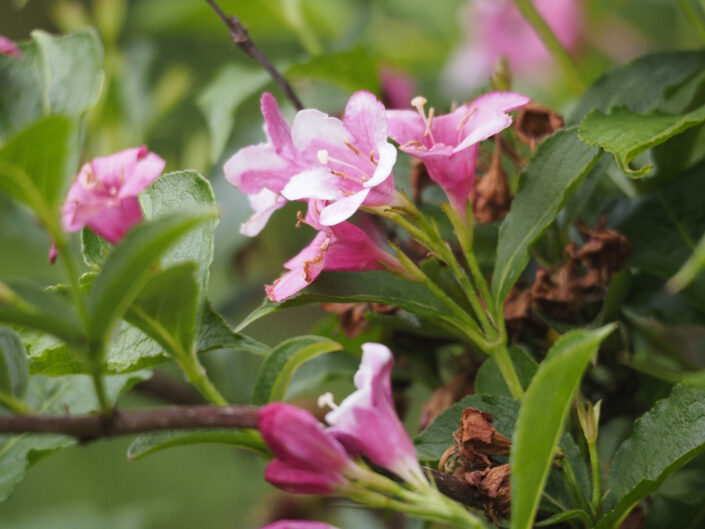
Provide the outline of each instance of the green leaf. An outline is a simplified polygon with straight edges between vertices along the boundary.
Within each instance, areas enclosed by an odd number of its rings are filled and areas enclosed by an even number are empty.
[[[325,272],[307,288],[283,302],[272,302],[267,300],[247,317],[235,330],[239,331],[260,318],[286,308],[296,307],[313,303],[330,302],[375,302],[400,307],[421,317],[440,318],[448,317],[447,308],[424,285],[402,279],[383,271],[367,271],[365,272]]]
[[[206,119],[211,136],[211,148],[210,157],[212,162],[218,161],[225,148],[235,124],[235,114],[240,105],[247,99],[264,88],[270,80],[269,74],[262,68],[245,67],[231,64],[221,69],[214,79],[208,84],[197,100],[197,104]]]
[[[174,360],[165,353],[163,347],[143,332],[125,321],[121,321],[108,344],[103,366],[105,374],[121,374],[136,371]],[[61,341],[49,335],[35,331],[23,330],[22,336],[29,355],[31,373],[51,376],[90,373],[89,367],[86,362]],[[270,348],[247,336],[233,332],[220,316],[207,306],[203,316],[197,348],[198,354],[215,349],[230,349],[260,356],[268,356]]]
[[[690,284],[702,273],[705,268],[705,235],[703,235],[693,251],[693,253],[674,276],[670,279],[667,286],[671,292],[678,292],[682,290]]]
[[[194,263],[185,263],[164,270],[150,279],[126,313],[126,320],[144,332],[161,345],[169,355],[178,358],[191,354],[195,340],[198,294],[198,288],[195,281],[194,272],[196,267]]]
[[[637,113],[643,113],[657,108],[663,104],[669,91],[685,82],[705,69],[705,53],[699,51],[657,53],[641,57],[628,64],[618,67],[614,70],[605,74],[590,86],[573,112],[569,121],[570,125],[579,123],[587,113],[594,109],[604,112],[615,106],[622,105]]]
[[[245,429],[215,429],[211,430],[177,430],[144,434],[136,437],[127,449],[127,457],[129,461],[140,459],[148,455],[170,447],[198,444],[215,444],[226,445],[249,450],[265,458],[270,458],[270,453],[268,448],[257,431]]]
[[[96,399],[91,377],[82,375],[62,377],[31,376],[26,398],[31,407],[41,413],[50,414],[84,414],[94,412],[100,408]],[[0,435],[0,501],[7,499],[24,476],[30,466],[39,460],[58,450],[76,444],[76,439],[64,435],[44,434],[23,434],[19,435]],[[106,390],[112,403],[132,385],[149,377],[149,372],[139,372],[134,374],[109,377],[105,379]]]
[[[287,388],[295,371],[305,362],[322,354],[343,349],[341,345],[336,342],[326,338],[314,336],[300,336],[285,341],[274,348],[261,367],[255,386],[252,400],[253,404],[260,405],[270,402],[284,400]]]
[[[540,365],[524,397],[514,433],[510,461],[512,468],[511,529],[529,529],[532,525],[572,401],[587,366],[596,353],[600,343],[615,327],[610,325],[594,330],[575,330],[565,334],[553,345],[546,358]]]
[[[379,92],[379,74],[377,62],[364,47],[358,47],[351,50],[316,56],[305,63],[299,63],[291,66],[286,72],[286,77],[297,78],[312,78],[327,81],[348,90],[353,91],[362,89],[377,93]]]
[[[20,337],[12,330],[8,328],[0,328],[0,393],[15,398],[22,398],[27,388],[29,376],[29,368],[26,349]]]
[[[96,269],[100,269],[110,254],[113,250],[114,246],[91,230],[87,228],[81,229],[81,250],[84,261],[87,265]]]
[[[139,199],[146,218],[152,220],[165,216],[177,214],[187,211],[204,210],[216,210],[216,201],[210,182],[196,171],[188,170],[169,173],[161,176],[148,188],[140,194]],[[219,220],[213,216],[204,222],[190,230],[166,251],[161,259],[163,266],[168,267],[188,262],[196,263],[195,277],[198,288],[198,314],[200,318],[209,284],[209,269],[214,255],[214,233]]]
[[[463,410],[469,406],[491,414],[494,419],[493,425],[497,431],[506,437],[511,438],[519,411],[519,402],[509,397],[488,395],[471,395],[464,398],[439,414],[414,440],[417,455],[420,459],[430,461],[438,461],[446,450],[453,444],[453,433],[459,428]]]
[[[666,478],[690,460],[705,450],[705,384],[702,378],[684,382],[674,387],[668,398],[661,400],[649,411],[636,421],[632,434],[620,447],[612,460],[606,486],[607,493],[604,503],[605,516],[598,522],[597,529],[609,529],[618,527],[622,520],[641,499],[655,491]]]
[[[154,266],[168,249],[183,235],[198,225],[215,217],[211,211],[196,213],[186,211],[165,216],[150,222],[145,222],[132,230],[110,256],[101,273],[96,277],[88,297],[89,326],[90,340],[95,344],[107,343],[109,334],[127,310],[152,275]]]
[[[12,138],[0,151],[0,189],[28,206],[51,228],[63,195],[72,124],[68,118],[60,116],[46,118],[26,128]]]
[[[45,290],[39,286],[27,280],[17,280],[4,283],[0,282],[0,322],[29,327],[52,335],[75,347],[81,347],[85,342],[81,324],[74,307],[69,302],[64,293],[52,290]]]
[[[32,32],[33,42],[19,44],[25,58],[21,62],[12,57],[0,56],[0,137],[6,139],[16,132],[44,116],[62,114],[77,118],[97,102],[104,79],[102,70],[103,50],[97,33],[91,29],[86,29],[64,36],[53,36],[40,30]]]
[[[594,110],[585,116],[581,124],[579,136],[585,143],[601,147],[614,155],[618,165],[624,174],[633,178],[642,176],[650,172],[653,166],[646,166],[637,170],[630,169],[629,163],[641,153],[698,124],[705,120],[705,105],[683,115],[672,115],[655,112],[648,114],[636,114],[625,107],[621,106],[612,109],[606,114]]]
[[[533,527],[546,527],[570,520],[581,520],[586,527],[590,527],[592,525],[592,521],[589,515],[584,510],[578,509],[571,509],[556,514],[540,522],[535,523]]]
[[[511,394],[498,366],[493,358],[487,358],[483,363],[478,371],[474,384],[476,393],[483,395],[490,395],[511,397]],[[510,346],[509,350],[509,354],[523,388],[527,388],[538,367],[537,363],[522,347],[516,346]]]
[[[492,294],[496,306],[501,306],[514,284],[520,276],[530,260],[529,250],[541,235],[555,219],[566,199],[595,164],[600,154],[599,149],[585,145],[577,138],[577,127],[559,130],[542,142],[528,165],[522,173],[519,188],[512,203],[510,211],[501,225],[492,282]]]

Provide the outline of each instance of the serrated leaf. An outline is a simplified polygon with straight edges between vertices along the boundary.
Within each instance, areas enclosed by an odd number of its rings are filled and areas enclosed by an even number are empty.
[[[289,383],[295,371],[305,362],[322,354],[342,349],[341,345],[334,341],[326,338],[314,336],[300,336],[285,341],[274,348],[261,367],[254,389],[252,402],[256,405],[261,405],[274,401],[284,400]]]
[[[142,331],[126,322],[122,321],[118,325],[108,346],[104,361],[104,373],[109,374],[122,374],[158,365],[172,360],[160,345]],[[89,367],[85,361],[71,350],[61,341],[47,334],[24,330],[22,336],[29,355],[31,373],[51,376],[90,373]],[[208,306],[204,313],[196,352],[201,353],[215,349],[230,349],[260,356],[267,356],[270,350],[268,347],[247,336],[233,332],[223,319]]]
[[[438,318],[442,319],[448,316],[447,308],[423,284],[407,281],[384,271],[368,271],[364,272],[325,272],[307,288],[283,302],[272,302],[267,300],[247,317],[235,330],[240,331],[258,319],[283,309],[321,302],[375,302],[400,307],[421,317]]]
[[[26,398],[31,407],[41,413],[52,414],[84,414],[96,411],[99,407],[95,394],[91,377],[83,375],[62,377],[31,376]],[[76,439],[68,436],[49,434],[23,434],[19,435],[0,435],[0,501],[7,499],[24,476],[29,467],[38,460],[58,450],[76,444]],[[149,377],[149,372],[140,372],[132,374],[105,378],[106,391],[111,402],[137,382]]]
[[[600,155],[599,148],[587,146],[577,138],[577,127],[560,130],[542,142],[526,168],[522,173],[519,188],[513,200],[509,214],[501,224],[492,282],[492,293],[495,305],[501,307],[503,302],[529,262],[530,258],[529,251],[535,242],[555,219],[566,199],[595,164]]]
[[[511,490],[512,494],[511,506],[512,512],[511,529],[529,529],[532,525],[572,401],[587,366],[596,353],[600,343],[616,327],[609,325],[596,330],[575,330],[565,334],[553,345],[546,358],[540,365],[523,399],[512,442],[510,461],[512,468]]]
[[[698,124],[705,120],[705,105],[683,115],[671,115],[658,112],[647,114],[638,114],[620,105],[610,110],[607,114],[594,110],[587,114],[581,123],[579,135],[582,141],[590,145],[598,146],[613,154],[618,165],[624,174],[633,178],[643,176],[652,170],[653,166],[646,166],[636,170],[630,168],[630,162],[641,153]]]
[[[478,394],[485,395],[490,395],[511,397],[511,393],[497,364],[492,358],[487,358],[483,363],[478,371],[474,382],[475,390]],[[538,367],[537,362],[522,348],[518,346],[509,346],[509,354],[523,388],[527,388]]]
[[[96,277],[87,299],[89,318],[89,338],[94,344],[107,343],[109,335],[152,275],[154,266],[168,249],[183,235],[201,223],[211,220],[215,215],[211,212],[186,212],[168,215],[153,221],[143,223],[132,230],[110,256],[100,274]]]
[[[68,118],[60,116],[52,116],[44,119],[30,126],[11,138],[0,150],[0,189],[31,208],[46,225],[54,222],[63,191],[72,125]]]
[[[146,456],[170,447],[200,444],[215,444],[226,445],[249,450],[263,457],[268,458],[270,453],[268,448],[257,431],[253,430],[225,429],[214,429],[212,430],[177,430],[144,434],[135,438],[128,448],[127,457],[129,461],[140,459]]]
[[[604,112],[615,106],[624,105],[634,112],[641,113],[656,109],[664,103],[668,91],[686,82],[705,68],[705,53],[701,51],[687,51],[685,52],[663,52],[646,55],[603,75],[589,87],[571,115],[569,122],[573,124],[579,123],[586,114],[595,108]]]
[[[128,310],[125,316],[126,320],[144,332],[161,345],[166,353],[176,358],[192,354],[195,340],[198,295],[198,288],[194,276],[196,265],[192,263],[185,263],[163,270],[150,279]]]
[[[667,399],[661,400],[649,411],[636,421],[632,434],[619,448],[612,461],[606,484],[607,493],[604,503],[605,514],[596,527],[600,529],[609,529],[618,527],[621,521],[640,500],[655,491],[666,478],[694,457],[705,450],[705,383],[701,378],[676,385]]]
[[[52,335],[75,347],[81,347],[85,342],[81,324],[75,309],[69,302],[64,294],[56,291],[46,290],[28,280],[15,280],[17,281],[0,282],[0,322],[29,327]]]
[[[100,40],[95,30],[85,29],[63,36],[53,36],[41,30],[33,31],[33,41],[19,44],[24,56],[24,61],[18,61],[12,57],[0,56],[0,137],[9,138],[12,134],[42,117],[54,114],[63,114],[77,118],[97,102],[103,82],[102,62],[103,52]]]
[[[26,350],[20,337],[14,331],[9,328],[4,327],[0,329],[0,393],[7,395],[13,398],[22,398],[26,390],[29,378],[29,368]]]

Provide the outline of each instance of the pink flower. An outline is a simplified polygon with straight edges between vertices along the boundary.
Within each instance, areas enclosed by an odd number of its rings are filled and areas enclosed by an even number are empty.
[[[336,528],[326,523],[304,520],[281,520],[260,528],[262,529],[336,529]]]
[[[348,483],[343,472],[354,471],[355,466],[343,447],[309,412],[285,403],[272,403],[261,408],[258,414],[259,428],[262,436],[276,457],[266,468],[265,479],[276,486],[293,493],[320,494],[330,494],[336,492],[336,487]]]
[[[159,177],[165,166],[164,160],[143,146],[136,148],[130,148],[108,156],[96,158],[84,165],[71,187],[62,209],[63,228],[70,233],[87,227],[113,244],[117,244],[131,228],[142,220],[142,214],[137,198],[138,194]]]
[[[411,101],[417,107],[417,112],[409,110],[387,110],[390,137],[400,144],[401,150],[423,161],[428,171],[430,178],[441,186],[448,196],[452,206],[465,218],[466,204],[474,182],[475,166],[479,143],[511,125],[512,120],[508,112],[519,108],[529,102],[529,98],[523,95],[509,92],[492,92],[479,97],[469,104],[462,105],[450,114],[435,117],[433,107],[427,116],[423,107],[426,102],[421,96]]]
[[[387,108],[394,109],[406,109],[410,101],[414,96],[416,92],[413,81],[409,76],[402,72],[387,66],[383,66],[380,71],[380,78],[382,94],[382,98]]]
[[[0,55],[6,55],[14,57],[19,60],[23,60],[24,56],[15,43],[11,40],[1,35],[0,36]]]
[[[375,270],[387,268],[401,270],[402,267],[398,260],[375,245],[363,230],[347,221],[333,226],[323,226],[318,216],[319,203],[311,201],[305,222],[319,231],[310,244],[298,254],[283,265],[288,271],[271,285],[265,287],[267,295],[271,301],[281,301],[298,292],[310,284],[324,271],[352,271]]]
[[[496,61],[501,57],[507,57],[514,73],[523,75],[528,74],[535,80],[539,81],[546,76],[546,69],[551,66],[552,60],[544,45],[531,26],[523,17],[512,0],[474,0],[469,6],[467,20],[469,36],[461,50],[452,57],[445,73],[446,80],[459,92],[476,89],[487,82],[493,71]],[[568,49],[575,49],[579,39],[581,14],[580,0],[533,0],[534,5],[562,44]]]
[[[396,159],[396,150],[387,140],[387,130],[384,106],[369,92],[356,92],[348,102],[343,121],[313,109],[302,110],[296,116],[291,130],[281,115],[275,99],[271,94],[264,93],[260,102],[269,142],[243,148],[227,161],[224,167],[226,179],[249,196],[254,215],[241,229],[242,233],[253,236],[262,229],[273,212],[283,206],[286,200],[299,200],[314,199],[321,201],[320,222],[328,227],[342,222],[354,214],[361,204],[374,206],[390,203],[395,193],[391,171]]]
[[[391,351],[383,345],[375,343],[367,343],[362,345],[363,353],[361,365],[354,378],[355,385],[358,389],[326,415],[326,421],[332,426],[331,432],[342,437],[346,443],[354,444],[374,463],[395,473],[406,481],[416,485],[427,486],[428,482],[417,460],[413,444],[396,413],[391,392],[391,371],[394,361]]]

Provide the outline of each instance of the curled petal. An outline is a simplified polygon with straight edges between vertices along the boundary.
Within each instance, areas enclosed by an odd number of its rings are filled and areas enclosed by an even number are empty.
[[[336,486],[347,482],[340,473],[327,474],[320,472],[304,470],[287,464],[277,459],[275,459],[268,464],[265,470],[265,479],[270,483],[290,493],[324,495],[336,493]]]
[[[397,158],[397,149],[392,145],[385,142],[379,146],[379,159],[375,170],[371,179],[363,183],[364,188],[370,188],[379,185],[391,175],[392,170]]]
[[[369,193],[369,189],[365,189],[344,198],[339,199],[324,207],[320,214],[320,223],[325,226],[332,226],[341,223],[351,217],[358,209],[364,201]]]
[[[248,196],[249,203],[254,212],[252,216],[240,226],[240,233],[244,235],[252,237],[257,235],[264,227],[271,216],[276,210],[282,208],[287,202],[284,197],[265,188],[258,193]]]

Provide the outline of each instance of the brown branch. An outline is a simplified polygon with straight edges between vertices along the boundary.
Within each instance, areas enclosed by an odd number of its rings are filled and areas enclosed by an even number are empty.
[[[448,474],[424,466],[424,470],[431,473],[439,491],[450,498],[458,502],[471,507],[480,508],[484,508],[479,491],[471,486],[465,481]]]
[[[43,433],[63,434],[75,437],[82,442],[87,442],[102,438],[166,430],[183,429],[228,428],[257,428],[257,407],[249,406],[204,406],[186,406],[149,410],[116,411],[112,416],[98,414],[77,416],[43,415],[0,415],[0,433]]]
[[[205,0],[209,5],[229,29],[232,41],[244,52],[259,63],[270,75],[283,91],[294,107],[298,110],[302,110],[304,107],[288,82],[279,72],[251,39],[246,27],[241,23],[238,17],[226,15],[214,0]]]

